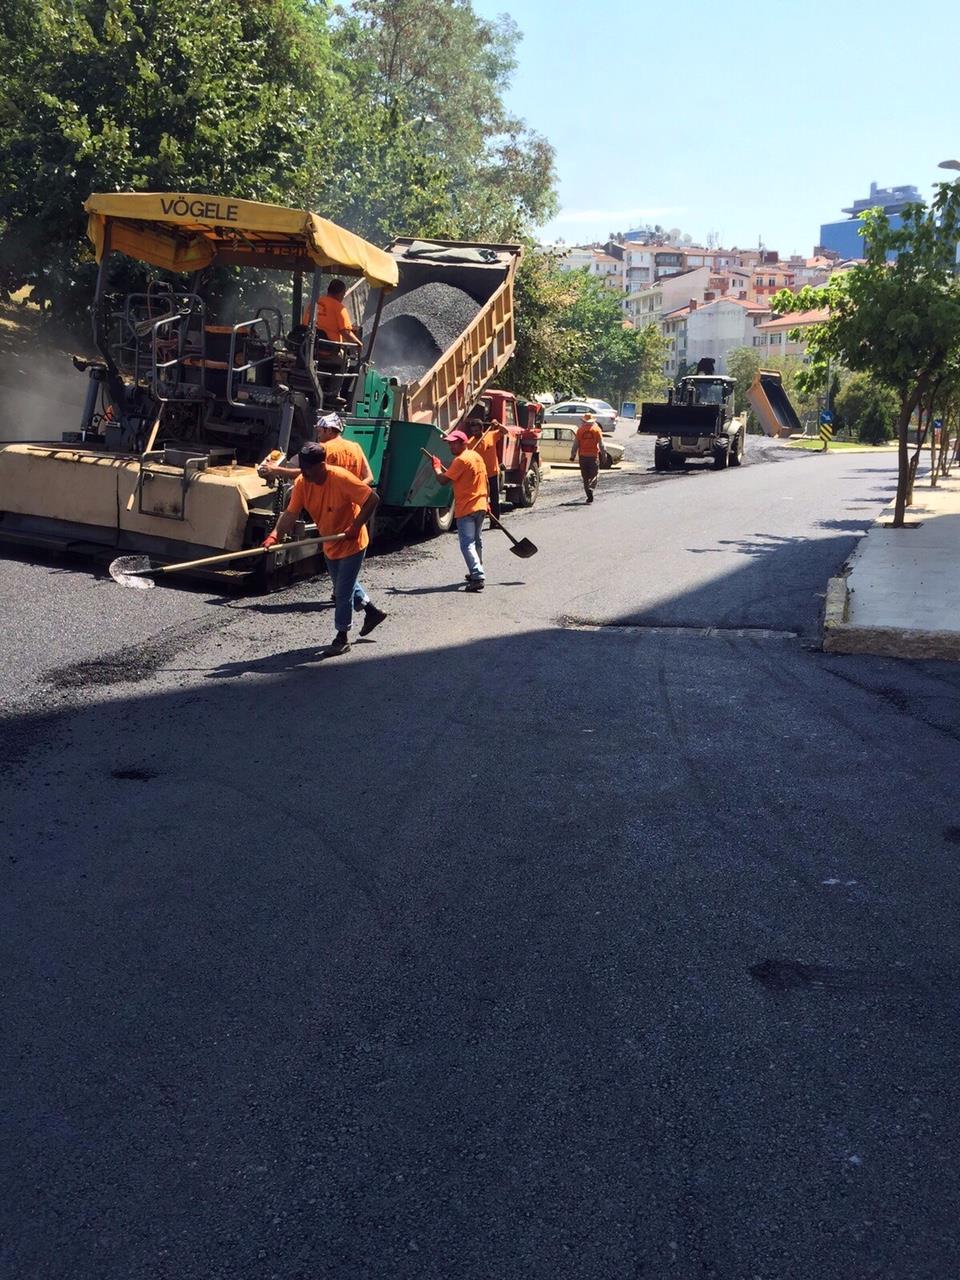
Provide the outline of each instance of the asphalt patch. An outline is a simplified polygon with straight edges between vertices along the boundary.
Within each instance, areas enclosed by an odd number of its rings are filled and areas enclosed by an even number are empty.
[[[943,829],[943,839],[947,842],[956,844],[960,844],[960,826],[948,826]]]
[[[144,782],[149,781],[158,776],[155,770],[140,768],[129,768],[125,769],[116,769],[111,771],[111,777],[115,779],[122,780],[140,781]]]
[[[138,645],[125,646],[107,654],[48,670],[43,677],[43,684],[64,691],[142,682],[151,678],[174,657],[208,634],[221,629],[225,623],[222,617],[210,620],[167,628],[154,639]]]

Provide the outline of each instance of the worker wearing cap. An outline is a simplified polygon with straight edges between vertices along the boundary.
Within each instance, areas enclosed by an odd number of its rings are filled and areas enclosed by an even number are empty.
[[[316,439],[326,446],[326,458],[328,465],[343,467],[368,485],[373,485],[373,477],[368,460],[361,446],[355,442],[343,439],[344,423],[339,414],[333,412],[325,414],[321,412],[317,415],[315,427]],[[299,467],[264,462],[257,467],[260,474],[269,478],[297,479],[301,473]]]
[[[501,512],[499,483],[500,461],[498,450],[499,442],[506,429],[498,422],[492,423],[488,429],[484,431],[485,423],[483,418],[475,415],[470,417],[467,422],[467,434],[472,438],[469,443],[469,447],[477,452],[483,460],[487,479],[489,505],[488,509],[494,517],[499,518]]]
[[[343,534],[342,540],[325,544],[325,556],[335,593],[335,617],[336,637],[327,652],[334,654],[348,650],[354,607],[354,595],[369,539],[367,526],[379,503],[377,492],[349,471],[327,463],[326,445],[310,442],[299,452],[300,474],[293,487],[286,510],[282,513],[274,530],[263,542],[264,547],[274,546],[292,531],[302,511],[306,510],[316,526],[319,536]],[[368,635],[387,615],[374,608],[364,592],[365,616],[360,635]]]
[[[316,433],[318,441],[326,447],[326,464],[341,467],[355,475],[365,484],[372,486],[373,476],[366,456],[360,445],[353,441],[343,439],[344,423],[337,413],[319,413],[316,420]],[[387,615],[369,602],[364,589],[358,580],[354,588],[354,609],[366,611],[368,619],[376,616],[379,620],[371,625],[378,625]],[[264,462],[258,468],[260,474],[270,478],[296,479],[301,473],[299,467],[286,466]]]
[[[482,526],[488,510],[488,494],[486,468],[482,457],[470,446],[469,438],[463,430],[454,430],[444,437],[454,455],[453,460],[445,470],[435,459],[435,470],[439,478],[451,484],[454,494],[454,514],[456,519],[460,546],[467,568],[467,591],[478,592],[484,589],[485,577],[482,561]]]
[[[570,461],[576,460],[579,453],[579,466],[587,503],[592,503],[598,479],[600,462],[603,446],[603,435],[593,413],[588,411],[583,414],[575,436]]]

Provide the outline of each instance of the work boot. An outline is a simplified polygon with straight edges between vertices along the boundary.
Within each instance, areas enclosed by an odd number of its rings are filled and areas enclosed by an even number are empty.
[[[586,501],[588,504],[594,502],[594,496],[591,490],[586,493]]]
[[[334,655],[343,653],[350,648],[348,633],[345,631],[338,631],[333,641],[328,648],[327,652]]]
[[[481,592],[484,588],[485,584],[484,579],[480,578],[470,578],[467,583],[465,590],[472,593]]]
[[[364,619],[359,634],[362,637],[367,635],[385,620],[388,615],[368,601],[364,611]]]

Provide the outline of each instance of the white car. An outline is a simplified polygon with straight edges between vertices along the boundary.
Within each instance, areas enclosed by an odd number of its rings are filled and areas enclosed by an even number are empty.
[[[539,444],[541,459],[546,462],[557,463],[569,463],[576,431],[574,427],[554,425],[545,425],[542,429]],[[624,454],[624,445],[610,441],[604,441],[604,449],[605,457],[602,463],[602,468],[609,468],[620,463]]]
[[[585,399],[563,401],[546,408],[543,420],[544,424],[552,424],[578,426],[584,413],[589,412],[593,413],[604,434],[613,434],[617,424],[617,412],[604,401]]]

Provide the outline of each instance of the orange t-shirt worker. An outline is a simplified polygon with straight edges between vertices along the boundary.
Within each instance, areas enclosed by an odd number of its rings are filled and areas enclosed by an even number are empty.
[[[589,419],[585,416],[578,427],[576,433],[576,450],[583,458],[599,458],[603,440],[602,430],[595,420]]]
[[[570,457],[573,462],[579,453],[580,472],[587,503],[594,502],[594,492],[598,480],[600,463],[603,447],[603,438],[602,431],[591,412],[583,413],[580,424],[577,429]]]
[[[348,313],[343,303],[346,288],[342,281],[332,281],[326,293],[317,300],[315,312],[318,335],[331,342],[344,342],[355,345],[361,345],[361,341],[355,333]],[[303,324],[309,324],[309,306],[303,312]]]
[[[445,470],[435,459],[435,469],[439,478],[451,483],[454,495],[454,509],[460,546],[467,568],[467,591],[482,592],[486,581],[482,562],[482,527],[488,508],[488,486],[485,464],[479,453],[469,447],[469,439],[464,431],[458,429],[451,432],[444,438],[454,455],[453,460]]]
[[[454,491],[454,514],[457,519],[480,512],[486,512],[488,495],[487,476],[484,460],[479,453],[472,449],[466,448],[455,458],[446,469],[446,477]]]
[[[351,528],[363,505],[374,491],[343,467],[327,464],[325,481],[321,484],[311,483],[302,473],[295,482],[285,512],[297,518],[302,510],[306,510],[316,525],[319,536],[341,533]],[[324,555],[327,560],[343,558],[357,554],[369,545],[368,526],[362,525],[355,537],[324,545]]]

